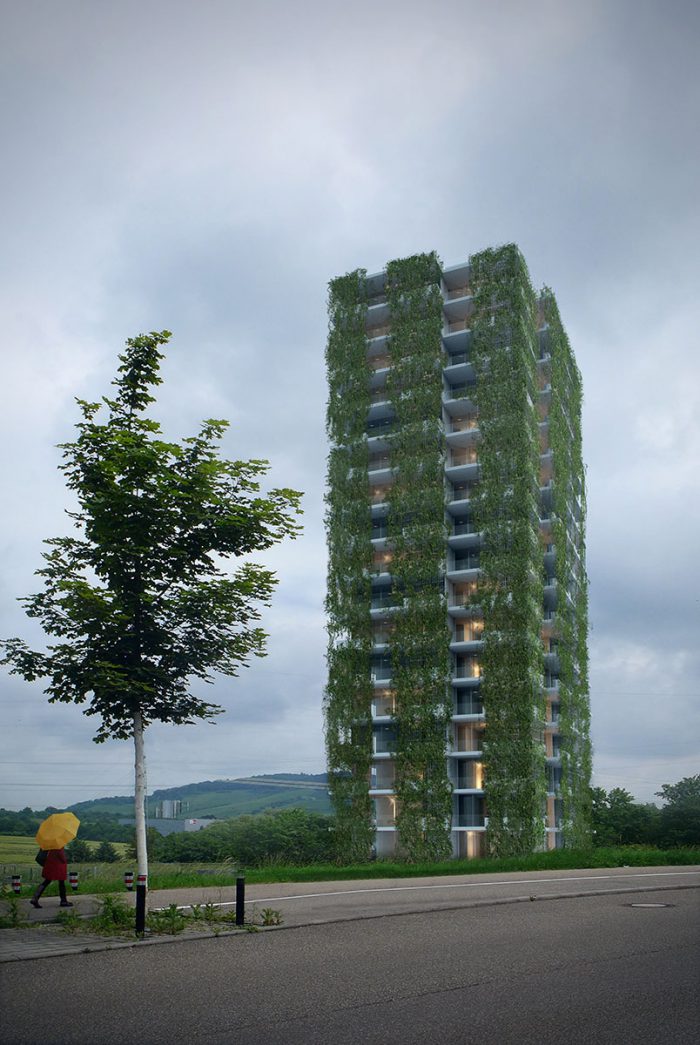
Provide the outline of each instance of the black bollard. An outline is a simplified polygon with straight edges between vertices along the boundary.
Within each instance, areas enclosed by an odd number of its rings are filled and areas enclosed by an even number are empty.
[[[135,931],[137,936],[141,936],[145,935],[146,911],[147,880],[145,875],[137,875]]]
[[[243,926],[245,919],[244,904],[245,906],[245,879],[243,875],[236,878],[236,914],[235,921],[237,926]]]

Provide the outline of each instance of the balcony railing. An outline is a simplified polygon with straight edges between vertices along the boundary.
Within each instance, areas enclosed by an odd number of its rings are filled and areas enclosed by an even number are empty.
[[[474,389],[474,384],[463,383],[458,385],[448,386],[445,390],[445,392],[447,399],[453,399],[468,398]]]
[[[387,572],[389,567],[394,557],[390,554],[375,555],[372,560],[372,566],[375,572]]]
[[[452,500],[469,500],[475,488],[474,484],[468,484],[452,484],[452,488],[450,492]]]
[[[390,457],[387,455],[381,455],[379,456],[370,456],[368,462],[368,471],[382,470],[390,467]]]
[[[381,418],[379,419],[367,422],[366,428],[369,436],[383,433],[391,430],[394,426],[394,418]]]
[[[459,448],[455,448],[452,452],[449,463],[449,467],[454,467],[476,463],[478,459],[478,455],[476,449]]]
[[[454,691],[458,693],[455,702],[455,714],[462,715],[479,715],[483,714],[483,703],[480,698],[478,690],[467,689],[460,691]]]
[[[474,416],[453,417],[450,429],[451,432],[459,432],[477,429],[478,427],[478,418]]]
[[[371,609],[381,609],[390,607],[395,605],[394,599],[392,594],[388,592],[389,593],[373,595],[370,604]]]
[[[366,335],[369,340],[390,334],[391,328],[391,324],[379,324],[367,328]]]
[[[456,519],[453,528],[453,535],[456,536],[473,534],[478,532],[475,527],[473,521],[470,519]]]
[[[369,360],[369,365],[372,370],[388,369],[391,365],[391,358],[387,355],[373,356]]]
[[[462,625],[458,624],[455,629],[455,633],[454,637],[456,642],[470,642],[481,641],[483,637],[483,624],[474,623],[470,625]]]
[[[453,678],[472,678],[476,679],[481,677],[481,667],[478,663],[457,661],[453,666]]]
[[[378,697],[372,703],[372,713],[374,717],[383,717],[394,716],[396,708],[395,699],[392,697]]]
[[[454,557],[454,561],[451,569],[455,571],[477,569],[480,567],[480,559],[479,555],[472,555],[470,556]]]
[[[464,297],[469,297],[471,294],[471,290],[468,284],[466,284],[452,289],[448,289],[447,294],[447,299],[452,300]]]
[[[390,487],[388,486],[384,486],[370,490],[370,502],[374,505],[386,502],[387,493]]]

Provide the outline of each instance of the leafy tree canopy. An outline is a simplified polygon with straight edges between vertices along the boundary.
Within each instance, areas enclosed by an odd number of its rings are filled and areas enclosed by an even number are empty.
[[[247,562],[225,575],[221,560],[269,547],[283,537],[297,535],[300,493],[279,488],[262,497],[257,480],[268,469],[265,460],[229,461],[220,459],[217,447],[228,425],[224,420],[205,420],[197,434],[178,443],[165,441],[158,423],[145,415],[154,398],[150,390],[159,384],[160,348],[172,335],[164,331],[129,339],[114,383],[116,394],[97,403],[77,400],[82,414],[76,441],[64,444],[62,470],[77,499],[77,510],[69,512],[78,534],[50,539],[40,571],[44,590],[20,601],[54,641],[45,652],[31,651],[21,639],[6,640],[4,663],[27,680],[48,679],[49,701],[87,703],[85,713],[101,718],[95,741],[133,736],[136,713],[140,728],[153,721],[187,723],[216,714],[222,709],[195,696],[188,686],[192,678],[211,683],[214,671],[233,676],[250,655],[263,655],[265,634],[257,625],[260,605],[268,602],[275,583],[273,572]]]
[[[655,793],[668,805],[677,805],[689,803],[700,803],[700,774],[688,777],[682,779],[677,783],[672,785],[668,784],[662,785],[661,790]]]

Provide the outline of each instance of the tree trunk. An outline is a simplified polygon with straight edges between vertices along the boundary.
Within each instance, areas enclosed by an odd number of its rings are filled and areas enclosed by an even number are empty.
[[[148,868],[148,861],[145,808],[146,794],[146,771],[143,722],[140,709],[136,708],[133,715],[133,727],[135,766],[135,841],[137,860],[137,874],[146,877],[143,881],[147,882]]]

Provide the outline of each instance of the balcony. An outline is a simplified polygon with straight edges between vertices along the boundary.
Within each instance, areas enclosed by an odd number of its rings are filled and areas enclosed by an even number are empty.
[[[469,501],[475,492],[476,487],[476,483],[455,483],[453,484],[448,484],[448,498],[450,502],[465,501]]]
[[[384,725],[380,724],[373,727],[372,740],[372,750],[374,755],[384,755],[394,753],[396,746],[396,725]]]
[[[453,300],[465,297],[471,297],[471,290],[469,284],[465,282],[465,284],[447,290],[446,295],[446,300]]]
[[[465,415],[458,417],[452,417],[449,428],[450,432],[460,432],[478,430],[478,417],[475,415]]]
[[[480,568],[480,555],[477,553],[473,554],[461,555],[455,554],[452,565],[448,567],[448,572],[457,572],[475,570]]]
[[[469,399],[475,388],[474,382],[463,382],[463,383],[447,386],[444,391],[445,400],[452,400]]]
[[[385,353],[368,358],[368,362],[371,370],[376,371],[387,369],[391,367],[391,359],[389,355]]]
[[[464,465],[469,465],[477,463],[478,459],[478,455],[477,450],[473,447],[465,447],[460,446],[453,447],[448,461],[447,467],[456,467]]]
[[[391,487],[391,484],[381,485],[383,486],[370,487],[370,502],[372,505],[383,504],[386,500],[388,492]]]
[[[457,536],[474,535],[479,533],[470,517],[459,517],[454,520],[453,528],[451,536]]]
[[[457,656],[453,665],[452,673],[452,677],[456,679],[477,679],[481,678],[481,666],[479,662],[473,658],[469,657],[462,658]]]
[[[381,763],[377,766],[372,767],[369,786],[370,791],[387,792],[392,792],[394,788],[395,780],[394,770],[392,765],[385,763]]]
[[[475,795],[461,795],[456,798],[453,817],[453,826],[464,827],[480,827],[484,826],[484,801],[483,797]]]
[[[458,769],[457,778],[454,785],[456,790],[483,790],[483,763],[476,761],[469,760],[458,762]]]
[[[378,656],[372,658],[371,671],[371,679],[373,683],[377,683],[388,682],[392,676],[392,670],[390,657],[384,657]]]
[[[471,620],[464,622],[459,622],[455,625],[454,638],[454,642],[480,642],[483,637],[483,621],[479,620]]]
[[[391,331],[391,323],[381,323],[366,327],[366,336],[369,341],[380,337],[384,337],[389,335]]]
[[[394,418],[388,417],[383,418],[379,418],[368,421],[366,427],[368,437],[383,435],[393,429],[395,424]]]
[[[394,695],[391,691],[387,691],[380,693],[376,693],[371,703],[372,718],[382,718],[393,717],[396,710],[396,699]]]
[[[368,461],[368,471],[378,471],[388,469],[391,465],[390,456],[385,453],[381,453],[377,454],[370,454]]]
[[[388,572],[393,559],[393,555],[391,551],[381,550],[374,553],[372,557],[372,570],[376,573],[383,573]]]
[[[471,828],[478,827],[483,827],[485,824],[485,819],[483,814],[475,813],[466,813],[464,814],[460,814],[453,818],[453,827]]]
[[[472,603],[472,600],[478,591],[478,581],[474,581],[465,583],[453,585],[449,598],[449,608],[462,609],[470,607]]]
[[[456,689],[453,691],[454,695],[454,714],[458,716],[482,716],[484,712],[483,702],[481,698],[479,689],[470,687],[466,689]]]
[[[395,605],[395,601],[394,596],[390,589],[374,593],[371,596],[370,608],[373,610],[380,610],[389,608]]]

